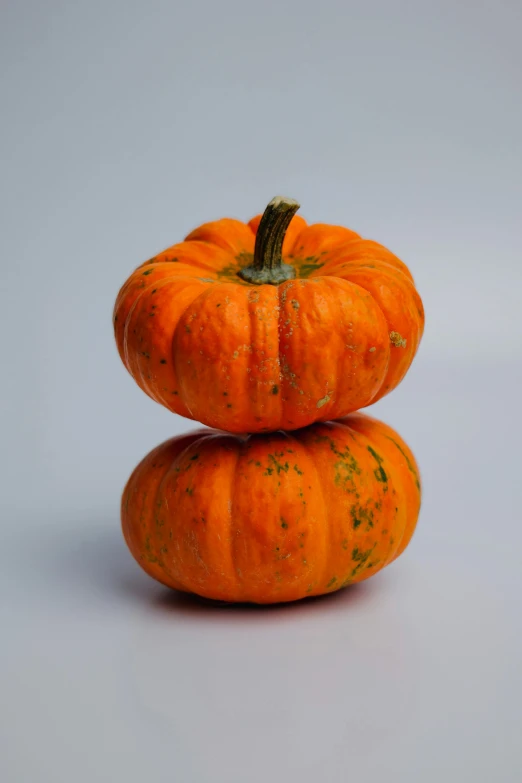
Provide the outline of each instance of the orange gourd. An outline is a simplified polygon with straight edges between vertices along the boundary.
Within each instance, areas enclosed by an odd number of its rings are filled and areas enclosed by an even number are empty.
[[[115,337],[121,358],[134,379],[148,395],[175,413],[230,432],[289,430],[340,417],[375,402],[398,385],[411,364],[423,333],[424,319],[422,303],[407,266],[387,249],[343,227],[321,224],[309,225],[296,214],[297,202],[276,197],[264,213],[247,224],[227,218],[200,226],[183,240],[138,267],[121,289],[114,310]]]
[[[420,480],[415,460],[408,446],[390,427],[363,414],[354,414],[341,421],[319,424],[287,434],[282,432],[263,435],[232,435],[217,431],[200,430],[168,440],[145,457],[132,474],[123,493],[121,512],[124,536],[135,559],[149,575],[167,586],[212,599],[264,603],[291,601],[330,592],[374,575],[402,553],[412,537],[420,507]]]

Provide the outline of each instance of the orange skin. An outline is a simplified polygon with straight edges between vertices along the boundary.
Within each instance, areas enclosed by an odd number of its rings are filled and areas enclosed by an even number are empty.
[[[342,227],[321,224],[309,225],[299,215],[292,218],[282,248],[284,262],[295,267],[297,278],[277,285],[255,285],[244,282],[236,273],[252,263],[255,238],[261,215],[246,223],[227,218],[203,225],[186,238],[138,267],[120,290],[114,309],[114,329],[120,357],[137,383],[152,398],[175,413],[230,432],[262,432],[302,428],[314,422],[336,419],[377,401],[400,383],[415,356],[424,328],[423,306],[407,266],[384,247]]]
[[[169,587],[217,600],[232,602],[277,603],[328,593],[370,577],[402,554],[413,535],[420,508],[420,479],[415,460],[407,445],[389,426],[358,412],[340,421],[316,424],[289,434],[281,432],[262,435],[235,435],[201,429],[169,440],[150,452],[133,472],[124,491],[121,508],[123,533],[132,555],[150,576]]]

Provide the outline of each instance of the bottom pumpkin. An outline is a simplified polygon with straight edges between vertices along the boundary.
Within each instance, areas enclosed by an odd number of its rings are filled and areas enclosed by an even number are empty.
[[[167,586],[207,598],[231,602],[276,603],[320,595],[369,578],[399,556],[407,546],[415,529],[420,506],[420,478],[412,451],[388,425],[359,412],[338,421],[316,424],[291,433],[276,432],[264,435],[233,435],[214,430],[199,430],[168,440],[149,453],[133,472],[122,495],[122,529],[132,555],[149,575]]]

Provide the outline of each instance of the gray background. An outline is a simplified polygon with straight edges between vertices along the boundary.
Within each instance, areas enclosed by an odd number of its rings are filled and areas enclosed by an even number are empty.
[[[123,780],[192,783],[355,780],[397,783],[455,781],[517,783],[521,780],[522,612],[519,407],[522,358],[520,226],[522,185],[522,6],[519,0],[482,2],[283,2],[2,1],[1,6],[1,93],[2,433],[0,564],[2,715],[0,777],[6,783],[58,783]],[[417,533],[405,557],[368,583],[315,602],[263,610],[209,608],[169,593],[142,574],[127,552],[119,531],[118,508],[121,488],[136,462],[159,441],[193,426],[147,399],[126,374],[114,348],[110,313],[117,290],[133,267],[204,221],[228,215],[248,219],[279,192],[299,199],[308,220],[342,223],[387,245],[411,266],[427,308],[427,328],[419,356],[402,387],[372,410],[399,430],[418,456],[424,480],[424,504]]]

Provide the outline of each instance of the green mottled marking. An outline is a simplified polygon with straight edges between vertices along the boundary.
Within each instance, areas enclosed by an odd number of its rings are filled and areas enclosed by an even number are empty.
[[[252,264],[253,260],[253,254],[242,252],[237,256],[236,255],[234,262],[215,272],[219,280],[227,280],[242,285],[250,285],[239,276],[238,275],[238,271],[243,268]]]
[[[277,395],[279,391],[279,389],[278,385],[274,385],[271,392],[273,395]]]
[[[337,577],[335,576],[331,578],[331,579],[326,586],[326,590],[327,589],[333,586],[337,581]]]
[[[420,490],[420,483],[418,475],[409,458],[407,454],[396,440],[390,436],[386,436],[396,447],[404,457],[406,461],[407,466],[409,470],[414,476],[415,480],[416,487]]]
[[[365,508],[358,504],[354,504],[350,510],[350,515],[352,519],[353,528],[357,529],[361,524],[365,523],[367,531],[374,526],[374,518],[372,509]]]
[[[387,483],[388,480],[387,475],[382,466],[383,459],[372,447],[368,445],[367,449],[372,456],[378,463],[378,468],[374,470],[374,474],[378,482]]]
[[[365,550],[361,550],[357,547],[354,548],[352,552],[352,560],[358,564],[352,569],[351,577],[354,577],[366,564],[371,554],[376,546],[375,542],[374,545],[369,549]]]
[[[303,473],[299,468],[297,464],[294,464],[293,468],[295,472],[299,475],[303,475]]]
[[[295,259],[293,263],[296,269],[297,276],[301,278],[307,278],[314,272],[320,269],[325,263],[318,258],[313,256],[308,257]]]

